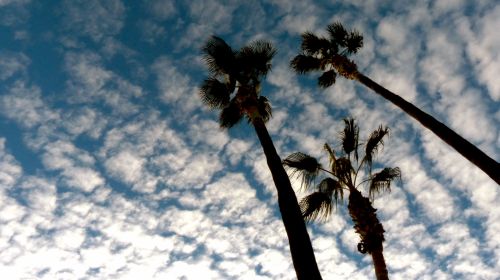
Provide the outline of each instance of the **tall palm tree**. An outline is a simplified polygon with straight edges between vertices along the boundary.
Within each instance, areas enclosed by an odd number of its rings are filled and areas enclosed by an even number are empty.
[[[436,119],[387,89],[372,80],[358,71],[356,64],[347,57],[356,53],[363,45],[363,38],[361,34],[355,30],[348,31],[343,27],[341,23],[337,22],[327,26],[328,38],[318,36],[310,32],[306,32],[302,34],[301,53],[294,58],[291,62],[291,67],[297,72],[301,74],[316,71],[323,71],[322,75],[318,79],[319,86],[325,88],[334,84],[337,76],[339,75],[349,79],[357,81],[364,85],[391,102],[429,129],[436,135],[467,159],[482,170],[496,182],[500,185],[500,164],[447,126]]]
[[[265,124],[271,118],[271,107],[268,99],[261,94],[261,80],[271,70],[271,61],[277,50],[267,41],[255,41],[237,51],[233,50],[224,40],[212,35],[203,48],[204,56],[210,75],[203,81],[199,92],[203,102],[213,109],[220,110],[219,123],[222,128],[231,128],[245,118],[254,128],[262,147],[277,190],[279,207],[288,238],[294,267],[298,279],[322,279],[316,262],[312,246],[298,203],[296,196],[269,134]]]
[[[301,210],[306,221],[326,219],[336,207],[344,199],[344,191],[349,191],[348,204],[349,214],[354,224],[354,228],[359,235],[361,240],[357,247],[360,253],[369,253],[372,257],[375,273],[377,279],[388,279],[388,273],[383,253],[384,229],[376,215],[377,209],[373,208],[371,201],[375,194],[385,191],[390,191],[391,182],[395,179],[400,179],[400,168],[384,168],[372,174],[372,164],[374,156],[382,144],[384,136],[388,134],[389,130],[381,126],[377,130],[373,131],[364,145],[365,153],[362,159],[358,157],[358,151],[362,144],[358,141],[359,129],[353,119],[344,119],[345,127],[341,135],[341,152],[338,156],[333,149],[326,143],[324,147],[328,154],[330,161],[329,168],[323,167],[316,158],[300,152],[292,154],[282,162],[291,172],[292,176],[297,175],[302,178],[302,185],[310,189],[320,173],[327,174],[318,184],[314,186],[315,191],[303,198],[300,203]],[[359,189],[362,185],[367,185],[370,199],[362,195]],[[360,174],[369,174],[364,180],[359,181]],[[363,167],[367,172],[361,172]]]

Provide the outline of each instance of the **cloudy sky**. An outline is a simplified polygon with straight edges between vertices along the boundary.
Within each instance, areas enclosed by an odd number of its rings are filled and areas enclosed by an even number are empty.
[[[327,24],[337,21],[364,34],[365,46],[354,59],[363,73],[435,116],[498,161],[500,157],[500,6],[496,0],[396,1],[282,1],[168,1],[80,0],[56,1],[0,0],[0,273],[3,279],[295,279],[286,237],[277,207],[275,190],[256,136],[246,122],[226,132],[218,129],[217,113],[203,108],[196,91],[206,73],[199,48],[211,34],[218,34],[236,49],[255,39],[271,40],[279,50],[263,88],[275,111],[268,127],[282,158],[297,150],[321,157],[325,141],[336,147],[342,118],[351,116],[359,120],[362,137],[382,123],[391,128],[391,135],[377,161],[382,165],[401,167],[403,181],[374,202],[387,233],[384,253],[392,279],[500,279],[500,190],[495,182],[391,104],[351,81],[341,80],[325,91],[316,87],[314,76],[298,77],[287,66],[300,47],[300,33],[307,30],[322,33]],[[344,205],[327,222],[308,225],[323,279],[374,279],[370,258],[356,252],[357,239]]]

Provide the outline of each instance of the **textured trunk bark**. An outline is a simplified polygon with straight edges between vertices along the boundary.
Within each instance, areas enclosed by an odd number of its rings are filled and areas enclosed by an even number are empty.
[[[373,81],[369,78],[360,73],[359,73],[353,78],[391,102],[400,108],[430,130],[450,146],[471,162],[482,170],[498,184],[500,185],[500,163],[491,158],[472,144],[445,125],[407,101]]]
[[[253,124],[263,149],[277,190],[279,207],[289,242],[292,259],[298,280],[311,280],[322,279],[317,265],[311,242],[298,203],[294,190],[292,188],[288,175],[284,169],[280,158],[277,153],[271,138],[264,123],[260,118],[253,119]]]
[[[381,243],[380,247],[375,249],[371,254],[375,271],[376,279],[379,280],[387,280],[389,279],[388,274],[388,272],[383,254],[383,248]]]
[[[382,225],[375,214],[377,210],[373,208],[371,203],[368,198],[364,197],[357,189],[352,188],[350,190],[348,207],[349,213],[354,224],[354,228],[361,238],[361,242],[358,246],[358,250],[362,253],[368,253],[372,256],[375,273],[377,280],[388,280],[388,273],[383,253],[384,230]]]

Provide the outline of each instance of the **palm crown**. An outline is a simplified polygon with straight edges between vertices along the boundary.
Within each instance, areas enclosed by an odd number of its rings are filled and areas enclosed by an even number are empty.
[[[298,280],[322,280],[321,275],[318,268],[309,236],[294,192],[287,174],[267,129],[265,123],[271,116],[271,107],[267,99],[259,93],[261,80],[271,69],[271,60],[276,51],[268,41],[255,41],[237,51],[232,50],[226,42],[218,37],[212,35],[203,48],[204,58],[209,70],[209,77],[204,80],[199,91],[203,102],[213,109],[221,110],[219,118],[220,127],[230,128],[239,122],[243,117],[247,118],[254,128],[262,148],[277,191],[278,199],[278,204],[283,222],[288,238],[292,260]]]
[[[383,139],[389,132],[389,129],[381,126],[376,130],[372,132],[364,144],[364,154],[362,158],[358,158],[359,150],[362,145],[359,141],[359,128],[353,119],[344,119],[345,126],[340,138],[341,142],[341,151],[338,156],[333,149],[326,143],[323,147],[328,154],[330,162],[329,168],[324,168],[322,164],[315,158],[300,152],[294,153],[287,157],[283,162],[286,167],[291,171],[292,176],[297,175],[302,178],[302,186],[309,190],[321,172],[327,175],[315,187],[315,192],[302,199],[300,203],[305,220],[313,220],[317,218],[327,218],[335,205],[343,200],[344,195],[344,191],[357,191],[360,185],[368,185],[368,190],[370,198],[374,198],[375,194],[385,191],[390,191],[391,182],[395,179],[400,178],[400,169],[387,167],[377,172],[372,173],[372,168],[373,160],[380,147],[384,144]],[[361,173],[360,170],[364,167],[369,175],[364,180],[358,181],[358,177]],[[357,163],[356,167],[353,162]]]
[[[260,94],[260,86],[261,80],[271,70],[271,61],[277,50],[268,42],[259,40],[253,42],[237,51],[232,50],[230,46],[223,40],[216,36],[212,36],[207,42],[203,48],[205,62],[208,66],[210,76],[204,80],[200,88],[200,94],[203,102],[211,108],[221,110],[219,121],[221,127],[228,128],[235,126],[245,115],[250,122],[255,118],[262,118],[264,122],[268,121],[271,116],[271,107],[268,99]]]
[[[321,71],[322,75],[318,78],[318,85],[323,88],[327,88],[335,83],[337,75],[359,82],[387,100],[391,102],[430,130],[437,136],[482,170],[500,185],[500,163],[489,156],[444,124],[406,100],[375,82],[368,77],[359,72],[355,63],[349,59],[349,56],[356,54],[363,45],[363,36],[356,30],[349,31],[344,28],[341,23],[336,22],[327,26],[328,38],[324,37],[318,36],[310,32],[306,32],[302,34],[301,52],[291,61],[290,65],[293,70],[300,74],[316,71]]]
[[[324,145],[330,161],[328,168],[323,167],[316,158],[300,152],[295,153],[286,158],[282,163],[291,171],[292,176],[296,175],[302,179],[302,184],[306,189],[311,187],[320,173],[327,175],[315,186],[315,190],[300,201],[300,206],[304,219],[308,221],[319,219],[327,219],[339,202],[343,201],[345,191],[349,191],[349,200],[348,209],[356,231],[361,238],[358,249],[361,253],[369,253],[373,258],[377,279],[388,279],[383,252],[384,230],[369,199],[363,196],[359,190],[359,186],[368,185],[369,197],[373,200],[375,194],[385,191],[390,191],[391,182],[396,179],[400,179],[400,169],[387,167],[377,172],[372,173],[373,160],[380,147],[384,144],[383,139],[389,132],[388,128],[380,126],[377,130],[373,131],[363,145],[359,141],[359,128],[353,119],[344,119],[345,127],[341,134],[341,150],[338,156],[328,144]],[[362,167],[366,170],[368,175],[364,180],[357,182]],[[359,159],[359,150],[364,145],[364,156]]]
[[[327,26],[328,38],[318,36],[310,32],[306,32],[302,34],[302,38],[301,53],[294,58],[291,62],[291,67],[297,72],[302,74],[314,71],[323,71],[323,73],[318,79],[318,85],[325,88],[334,84],[338,74],[350,79],[357,70],[355,63],[348,59],[348,56],[357,53],[359,49],[363,46],[363,37],[357,30],[348,31],[338,22]]]

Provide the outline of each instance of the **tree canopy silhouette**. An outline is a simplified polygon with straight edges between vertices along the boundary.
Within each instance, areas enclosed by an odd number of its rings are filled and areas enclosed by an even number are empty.
[[[327,143],[323,146],[329,157],[329,164],[327,168],[323,167],[316,158],[300,152],[292,154],[283,161],[284,165],[290,170],[292,176],[299,176],[302,180],[302,185],[307,190],[313,189],[315,190],[300,201],[300,205],[303,216],[307,221],[320,220],[326,220],[339,203],[343,202],[345,190],[349,192],[348,201],[348,208],[349,214],[354,224],[354,228],[360,237],[361,241],[357,246],[359,253],[369,253],[372,257],[375,272],[377,279],[388,279],[388,273],[383,253],[384,230],[376,214],[377,209],[373,208],[371,201],[361,193],[360,186],[368,186],[368,196],[373,200],[376,194],[386,191],[390,191],[392,181],[401,178],[400,169],[387,167],[372,173],[373,160],[380,147],[384,144],[383,139],[389,132],[388,128],[380,127],[371,133],[365,143],[359,143],[359,128],[353,119],[344,119],[345,127],[341,134],[341,151],[338,155]],[[313,184],[321,173],[327,175],[317,184]],[[358,158],[359,150],[364,145],[364,154],[362,158]],[[368,174],[364,180],[358,181],[363,174]]]
[[[222,128],[231,128],[245,118],[253,126],[260,141],[262,147],[277,190],[279,207],[289,242],[292,259],[297,278],[301,280],[312,279],[322,279],[316,262],[312,246],[295,194],[283,165],[265,125],[272,115],[271,106],[268,99],[261,94],[261,80],[271,69],[271,61],[277,50],[268,41],[255,41],[238,50],[234,50],[221,38],[212,35],[203,48],[204,58],[209,70],[209,77],[204,80],[199,91],[202,101],[210,108],[220,110],[219,123]]]
[[[318,79],[318,85],[323,88],[329,87],[335,83],[337,76],[341,76],[348,79],[355,80],[359,82],[394,104],[427,128],[493,179],[496,183],[500,185],[500,164],[447,126],[409,102],[375,82],[358,71],[357,65],[347,57],[357,53],[363,45],[363,37],[357,30],[347,31],[340,22],[336,22],[327,26],[328,38],[318,36],[310,32],[306,32],[302,34],[301,52],[291,62],[291,66],[297,73],[301,74],[318,71],[322,72]]]

